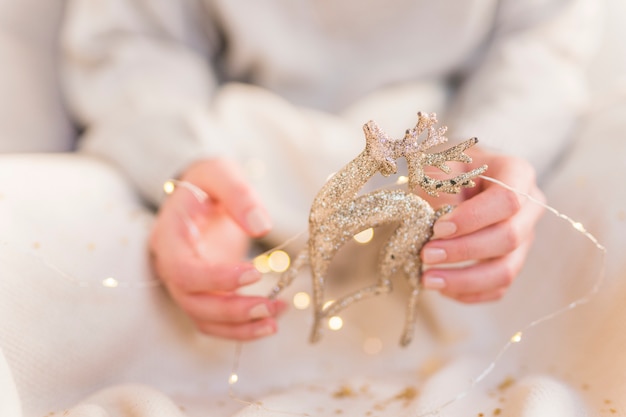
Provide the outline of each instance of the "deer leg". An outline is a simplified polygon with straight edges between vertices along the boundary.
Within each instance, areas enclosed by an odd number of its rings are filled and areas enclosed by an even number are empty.
[[[415,329],[417,313],[417,307],[420,290],[421,277],[423,272],[419,253],[416,257],[411,257],[405,265],[404,271],[407,277],[407,281],[410,287],[409,299],[407,303],[405,324],[400,342],[401,347],[407,346],[412,340],[415,333]],[[433,219],[433,223],[441,216],[450,212],[454,209],[452,205],[445,205],[435,211]],[[428,236],[419,246],[420,250],[429,238]]]
[[[381,277],[378,282],[374,285],[360,289],[338,299],[333,301],[328,302],[322,310],[320,315],[320,319],[331,317],[337,314],[355,302],[360,301],[375,296],[391,292],[392,286],[390,279]]]
[[[415,327],[417,316],[417,308],[418,298],[420,291],[420,283],[422,272],[422,266],[418,256],[409,260],[405,266],[404,271],[408,279],[407,280],[410,287],[410,293],[406,308],[405,319],[405,323],[400,341],[400,345],[403,347],[409,345],[413,338],[415,331]]]
[[[323,312],[325,317],[329,317],[335,315],[355,302],[363,300],[374,296],[389,293],[392,288],[391,277],[406,261],[409,255],[403,250],[398,250],[398,247],[405,247],[409,244],[410,229],[405,222],[401,222],[383,248],[379,262],[378,279],[376,284],[358,290],[327,304]]]
[[[311,271],[313,282],[313,295],[314,317],[314,321],[311,332],[310,341],[312,343],[319,341],[321,337],[322,327],[324,316],[324,290],[325,276],[327,275],[328,267],[330,262],[323,259],[319,254],[311,259]]]
[[[388,217],[384,222],[399,221],[400,223],[386,244],[382,251],[379,263],[378,279],[376,284],[361,289],[326,304],[325,308],[317,309],[316,320],[316,329],[320,328],[324,319],[331,317],[356,302],[378,295],[387,293],[391,291],[391,278],[396,271],[403,266],[406,273],[413,278],[413,286],[416,291],[419,284],[419,274],[421,266],[419,259],[419,251],[432,234],[432,224],[434,220],[434,212],[428,204],[416,195],[403,193],[385,194],[381,193],[375,203]],[[415,311],[413,306],[411,313],[407,313],[408,323],[405,333],[408,334],[413,327]],[[413,299],[412,306],[417,302]]]

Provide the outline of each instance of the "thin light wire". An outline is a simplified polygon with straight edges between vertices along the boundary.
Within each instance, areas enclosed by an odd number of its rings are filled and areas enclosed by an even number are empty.
[[[64,280],[76,286],[84,288],[106,288],[111,289],[118,288],[139,289],[160,287],[162,284],[160,280],[155,279],[137,282],[133,282],[122,280],[112,277],[105,277],[99,281],[89,281],[80,279],[65,271],[60,267],[42,255],[31,253],[26,250],[17,247],[3,240],[2,245],[6,248],[22,255],[30,258],[40,263],[45,267],[53,271]],[[107,285],[106,282],[114,282],[115,285]]]
[[[202,203],[208,200],[208,195],[205,191],[198,187],[196,185],[186,181],[172,179],[168,181],[177,187],[181,187],[186,189],[192,193],[194,197],[198,200],[198,202]]]
[[[574,229],[591,241],[602,254],[602,263],[599,275],[592,288],[588,293],[565,306],[553,312],[532,321],[514,334],[503,346],[495,357],[479,375],[471,381],[467,388],[432,410],[417,415],[417,417],[424,417],[439,414],[442,410],[466,397],[479,384],[492,373],[500,360],[512,345],[521,342],[525,332],[542,323],[548,321],[591,301],[593,297],[600,289],[603,283],[606,269],[606,249],[581,223],[562,213],[525,192],[520,191],[496,179],[481,174],[479,177],[503,187],[520,195],[541,206],[558,218],[568,222]],[[238,342],[235,348],[232,370],[229,380],[229,397],[236,401],[250,406],[254,406],[267,412],[303,416],[308,416],[308,414],[268,409],[259,402],[251,402],[238,398],[234,391],[234,386],[239,380],[239,370],[242,353],[242,343]],[[59,267],[42,256],[20,251],[29,256],[34,258],[66,280],[80,287],[87,287],[96,286],[92,283],[78,279],[72,275],[65,272]],[[208,198],[206,193],[193,184],[178,180],[171,180],[176,186],[180,186],[190,191],[198,201],[203,202]],[[156,280],[138,283],[131,283],[116,280],[116,287],[133,288],[148,288],[160,286],[160,281]],[[263,253],[268,253],[283,248],[307,232],[301,232],[272,249]],[[186,219],[185,223],[190,226],[191,219]],[[9,247],[8,243],[4,242],[4,246]]]
[[[587,231],[581,223],[562,213],[556,209],[526,193],[518,190],[498,180],[488,176],[480,175],[479,177],[487,181],[494,183],[528,199],[532,202],[541,206],[550,212],[558,218],[568,222],[576,231],[580,233],[592,242],[601,253],[601,265],[598,276],[591,290],[581,297],[563,307],[532,321],[516,332],[499,351],[495,357],[479,375],[473,379],[467,388],[454,397],[438,406],[432,410],[417,415],[416,417],[425,417],[439,414],[442,410],[459,401],[468,395],[485,379],[492,373],[500,360],[513,344],[521,342],[523,336],[527,331],[544,322],[548,321],[591,301],[593,297],[597,294],[603,284],[606,270],[606,248],[599,242],[597,238]]]

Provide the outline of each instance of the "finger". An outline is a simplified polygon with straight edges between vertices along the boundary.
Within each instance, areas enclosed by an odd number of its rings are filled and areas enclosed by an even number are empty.
[[[276,333],[277,329],[276,319],[270,318],[248,323],[240,324],[208,323],[209,322],[196,322],[196,327],[202,332],[206,334],[222,338],[243,341],[253,340],[268,336]]]
[[[175,193],[167,203],[175,204],[162,207],[158,219],[158,226],[152,234],[150,243],[152,262],[160,278],[170,287],[177,287],[186,292],[233,291],[242,286],[251,284],[259,280],[262,276],[251,263],[241,261],[238,254],[244,251],[247,243],[240,228],[230,221],[226,225],[223,220],[214,226],[212,232],[221,237],[215,242],[200,238],[194,222],[186,215],[186,210],[181,217],[176,211],[178,207],[176,203],[188,197],[192,198],[190,193]],[[194,203],[191,199],[187,203]]]
[[[244,296],[233,293],[225,294],[213,293],[209,294],[205,293],[203,294],[183,294],[177,297],[178,304],[195,320],[199,322],[208,322],[226,324],[241,324],[257,320],[275,317],[284,310],[286,304],[282,301],[269,299],[257,296]]]
[[[453,237],[465,235],[505,220],[514,215],[520,208],[521,204],[517,194],[510,190],[500,187],[490,187],[490,188],[463,202],[459,205],[451,212],[438,219],[433,228],[433,239],[444,238],[448,239]]]
[[[517,249],[522,243],[531,239],[534,234],[534,228],[543,211],[541,206],[534,204],[527,204],[515,215],[509,219],[469,234],[450,239],[439,239],[428,242],[422,250],[422,260],[427,264],[431,265],[445,263],[453,263],[474,260],[490,259],[502,256]]]
[[[218,200],[232,217],[246,232],[255,237],[261,236],[268,232],[272,226],[267,212],[258,196],[246,179],[244,174],[234,162],[223,159],[215,159],[198,163],[189,169],[183,179],[191,182],[209,194],[212,199]]]
[[[252,264],[244,262],[224,263],[209,263],[182,248],[179,253],[173,255],[174,263],[161,266],[162,274],[167,280],[168,285],[177,288],[186,293],[196,293],[216,291],[233,291],[243,286],[251,284],[260,280],[262,275]]]
[[[505,256],[459,268],[433,268],[426,271],[422,278],[422,286],[426,289],[433,289],[440,290],[442,294],[457,299],[465,295],[484,293],[488,293],[509,287],[523,266],[526,255],[532,243],[530,239]]]
[[[452,212],[441,217],[434,225],[434,238],[448,238],[471,233],[511,217],[526,203],[526,199],[511,189],[517,190],[522,193],[527,193],[535,188],[535,174],[533,168],[528,164],[517,158],[496,158],[494,166],[490,166],[491,175],[511,187],[510,189],[484,179],[481,180],[481,191],[457,206]]]

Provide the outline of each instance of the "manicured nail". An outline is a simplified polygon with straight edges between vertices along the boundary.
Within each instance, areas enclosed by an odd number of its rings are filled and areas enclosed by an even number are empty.
[[[271,229],[272,225],[269,219],[266,214],[262,209],[258,208],[254,208],[246,214],[246,222],[248,226],[250,232],[254,235],[259,235],[265,233]]]
[[[456,232],[457,228],[455,223],[447,221],[439,221],[434,224],[434,238],[443,237],[449,236]]]
[[[422,282],[422,286],[426,289],[434,290],[438,290],[442,289],[446,287],[446,283],[444,279],[440,277],[425,277]]]
[[[428,264],[431,263],[436,263],[441,262],[446,260],[447,254],[445,250],[440,248],[425,248],[422,255],[423,261]]]
[[[269,325],[268,325],[257,328],[254,332],[253,331],[254,336],[259,337],[267,336],[272,334],[275,332],[273,327]]]
[[[262,303],[258,304],[249,310],[249,315],[250,319],[256,320],[257,319],[266,318],[271,316],[269,309],[266,304]]]
[[[241,286],[250,284],[256,282],[261,279],[261,274],[258,270],[254,269],[249,269],[241,274],[239,277],[238,282]]]

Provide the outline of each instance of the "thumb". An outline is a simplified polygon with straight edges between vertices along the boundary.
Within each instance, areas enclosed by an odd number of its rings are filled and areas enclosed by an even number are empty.
[[[254,237],[262,236],[271,230],[272,224],[267,212],[259,197],[246,179],[238,164],[234,161],[221,158],[198,161],[191,165],[182,176],[183,180],[188,181],[199,187],[208,194],[210,198],[220,203],[237,224],[250,235]]]

